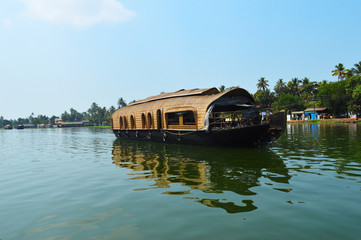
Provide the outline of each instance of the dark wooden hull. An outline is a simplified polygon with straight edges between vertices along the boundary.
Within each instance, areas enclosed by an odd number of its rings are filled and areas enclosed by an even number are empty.
[[[206,145],[210,146],[214,145],[225,146],[248,147],[263,146],[275,141],[282,133],[282,132],[277,133],[276,130],[271,129],[269,124],[261,124],[240,128],[225,129],[206,131],[202,130],[198,131],[189,131],[167,130],[141,129],[143,130],[121,130],[113,129],[113,131],[118,138],[152,141],[181,144],[200,145]]]

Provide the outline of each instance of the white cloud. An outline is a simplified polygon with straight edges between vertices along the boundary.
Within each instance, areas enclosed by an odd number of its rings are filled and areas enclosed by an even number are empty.
[[[26,5],[26,16],[33,18],[55,23],[75,25],[76,26],[89,26],[101,22],[120,22],[125,21],[135,16],[135,12],[124,8],[122,4],[116,0],[20,0]]]

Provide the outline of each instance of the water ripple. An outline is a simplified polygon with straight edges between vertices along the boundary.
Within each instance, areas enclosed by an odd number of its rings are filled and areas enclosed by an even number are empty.
[[[361,190],[361,126],[357,125],[291,125],[284,134],[270,149],[243,149],[173,145],[144,142],[114,140],[114,136],[109,129],[31,129],[6,131],[0,130],[0,208],[1,217],[0,239],[174,239],[234,239],[238,236],[248,239],[282,238],[287,239],[356,239],[361,233],[359,226]]]

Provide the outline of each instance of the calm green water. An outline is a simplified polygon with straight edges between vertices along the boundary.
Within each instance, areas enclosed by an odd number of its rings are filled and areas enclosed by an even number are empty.
[[[271,149],[243,149],[187,146],[125,141],[116,141],[111,130],[90,128],[54,129],[0,130],[0,240],[21,239],[173,239],[360,239],[361,233],[361,124],[349,125],[291,125]]]

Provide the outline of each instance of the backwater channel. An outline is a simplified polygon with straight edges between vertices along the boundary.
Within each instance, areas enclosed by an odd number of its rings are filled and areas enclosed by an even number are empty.
[[[328,239],[358,239],[361,235],[361,124],[322,124],[316,125],[289,125],[281,138],[269,148],[247,149],[189,146],[133,141],[117,140],[110,129],[90,128],[0,130],[0,240],[22,239],[33,240],[52,239],[195,239]]]

